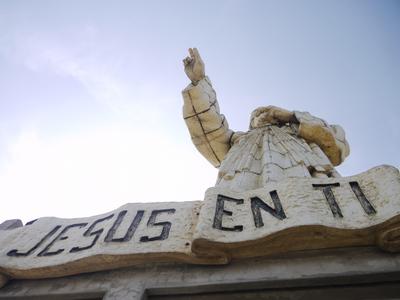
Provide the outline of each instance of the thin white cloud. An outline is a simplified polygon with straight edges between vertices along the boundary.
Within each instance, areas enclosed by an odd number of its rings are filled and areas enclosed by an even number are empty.
[[[156,103],[148,98],[155,98],[154,92],[142,83],[132,82],[126,83],[118,75],[120,65],[119,58],[106,56],[106,49],[100,50],[97,45],[106,46],[98,41],[97,31],[92,26],[86,26],[77,38],[65,40],[61,37],[21,33],[8,36],[8,42],[2,42],[0,52],[17,63],[21,63],[32,71],[39,72],[52,72],[60,76],[68,77],[80,83],[93,99],[115,112],[129,116],[133,120],[143,121],[143,116],[156,118],[159,114]],[[118,53],[116,48],[113,53]]]
[[[55,41],[45,40],[39,37],[35,36],[26,40],[26,44],[28,52],[25,61],[26,66],[37,71],[44,69],[51,70],[63,76],[69,76],[81,83],[90,94],[97,100],[108,106],[117,112],[125,110],[124,104],[129,97],[126,89],[121,82],[116,79],[112,74],[112,68],[105,63],[98,60],[92,59],[97,56],[93,46],[82,53],[80,48],[86,48],[83,46],[76,45],[72,48],[65,45],[60,45]]]

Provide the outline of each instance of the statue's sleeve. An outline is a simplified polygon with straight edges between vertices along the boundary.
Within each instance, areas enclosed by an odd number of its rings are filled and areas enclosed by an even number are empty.
[[[338,125],[330,125],[322,119],[313,116],[307,112],[302,112],[294,111],[296,118],[299,122],[298,135],[303,138],[308,142],[317,144],[330,160],[333,165],[336,166],[343,162],[345,158],[349,155],[350,151],[349,145],[345,137],[345,133],[342,127]]]
[[[197,83],[197,85],[189,84],[182,92],[184,100],[183,112],[183,116],[190,133],[192,141],[200,153],[212,164],[216,167],[219,167],[229,150],[232,137],[234,132],[229,129],[227,120],[224,115],[220,114],[219,107],[215,92],[209,79],[206,77]]]

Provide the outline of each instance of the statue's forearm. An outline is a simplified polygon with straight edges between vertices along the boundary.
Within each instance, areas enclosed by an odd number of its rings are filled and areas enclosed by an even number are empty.
[[[230,146],[230,142],[233,132],[229,129],[227,121],[224,116],[220,113],[215,91],[212,87],[211,83],[206,76],[195,85],[191,84],[182,92],[184,100],[183,112],[183,116],[189,130],[192,140],[199,152],[209,160],[214,166],[218,167],[229,150]]]

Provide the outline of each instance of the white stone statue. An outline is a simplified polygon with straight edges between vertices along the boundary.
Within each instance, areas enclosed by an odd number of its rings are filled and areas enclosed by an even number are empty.
[[[234,132],[229,129],[227,120],[220,111],[215,92],[209,79],[205,74],[205,67],[197,49],[192,47],[189,51],[190,55],[183,60],[185,71],[191,82],[182,92],[184,100],[183,116],[189,130],[193,143],[202,155],[219,170],[216,186],[228,188],[235,191],[245,191],[264,187],[267,183],[281,180],[290,177],[341,177],[333,167],[340,164],[349,154],[349,146],[345,138],[344,130],[338,125],[330,125],[322,119],[313,116],[307,112],[291,112],[284,109],[272,106],[260,107],[253,111],[251,115],[249,132]]]

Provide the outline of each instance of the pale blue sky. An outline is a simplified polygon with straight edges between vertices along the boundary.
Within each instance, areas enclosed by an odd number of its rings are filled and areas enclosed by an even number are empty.
[[[352,175],[381,164],[389,164],[399,167],[400,132],[398,122],[400,111],[400,1],[171,1],[10,1],[1,0],[0,5],[0,196],[2,207],[0,221],[11,218],[22,218],[24,222],[41,216],[78,217],[102,213],[128,202],[201,200],[206,187],[213,186],[217,171],[194,149],[181,115],[182,100],[180,92],[189,83],[181,67],[188,47],[198,47],[206,64],[206,70],[218,94],[221,109],[233,130],[247,130],[250,112],[258,106],[274,105],[293,110],[303,110],[344,127],[351,147],[351,155],[338,170],[344,175]]]

